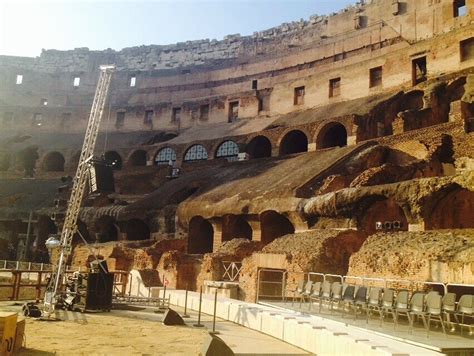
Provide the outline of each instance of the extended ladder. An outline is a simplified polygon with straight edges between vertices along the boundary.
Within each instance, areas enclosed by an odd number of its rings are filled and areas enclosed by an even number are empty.
[[[60,255],[58,263],[53,272],[47,288],[44,300],[44,304],[46,311],[53,312],[55,305],[58,300],[58,292],[65,270],[67,260],[72,248],[72,241],[77,229],[77,222],[88,176],[89,163],[93,156],[97,137],[107,98],[111,80],[115,67],[114,65],[102,65],[100,68],[100,74],[92,106],[77,170],[74,178],[72,190],[69,200],[64,223],[61,234],[60,243]]]

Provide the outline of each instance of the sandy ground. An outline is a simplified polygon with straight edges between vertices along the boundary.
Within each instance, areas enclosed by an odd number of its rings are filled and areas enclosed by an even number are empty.
[[[198,355],[207,334],[205,330],[186,327],[163,326],[159,321],[146,320],[113,315],[115,313],[85,314],[68,312],[62,316],[66,321],[41,321],[27,318],[26,325],[26,346],[18,355],[168,355]]]

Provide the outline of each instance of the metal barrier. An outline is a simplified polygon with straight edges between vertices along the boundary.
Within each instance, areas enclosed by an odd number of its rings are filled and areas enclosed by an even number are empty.
[[[20,270],[43,271],[51,271],[52,269],[52,265],[50,264],[21,261],[1,260],[0,261],[0,270]]]
[[[324,274],[324,281],[326,281],[327,277],[336,278],[340,279],[340,282],[343,283],[343,277],[342,275],[330,274]]]
[[[273,269],[259,269],[257,275],[257,285],[256,302],[258,302],[261,298],[265,299],[266,298],[272,300],[285,300],[286,284],[286,279],[287,271],[283,270]],[[272,278],[272,280],[262,280],[262,273],[274,274],[276,278]],[[279,281],[278,279],[278,275],[282,275]]]

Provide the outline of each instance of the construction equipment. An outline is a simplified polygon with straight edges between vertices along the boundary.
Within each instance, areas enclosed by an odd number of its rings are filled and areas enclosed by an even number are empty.
[[[103,114],[112,76],[115,69],[115,65],[102,65],[100,68],[100,74],[90,114],[83,145],[80,156],[78,167],[73,181],[73,185],[61,234],[59,244],[59,260],[52,274],[46,290],[44,301],[44,308],[46,312],[50,314],[54,311],[56,304],[61,301],[61,294],[59,290],[64,277],[67,260],[71,252],[72,246],[72,242],[74,235],[77,231],[77,222],[87,180],[88,180],[89,168],[92,161],[100,124]]]

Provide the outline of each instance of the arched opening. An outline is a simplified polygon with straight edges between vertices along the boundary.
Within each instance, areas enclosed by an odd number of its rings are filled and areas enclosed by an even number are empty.
[[[222,226],[222,241],[229,241],[236,238],[242,238],[250,240],[252,239],[252,229],[248,222],[247,222],[243,216],[234,215],[230,214],[223,217]]]
[[[83,221],[79,220],[77,222],[77,230],[78,232],[76,232],[73,238],[73,243],[76,244],[80,243],[84,243],[83,239],[78,235],[80,234],[86,241],[87,242],[92,242],[92,240],[88,230],[87,226]]]
[[[10,155],[8,152],[0,152],[0,171],[6,171],[9,169],[11,160]]]
[[[118,229],[116,225],[115,221],[112,217],[108,216],[101,216],[95,223],[95,228],[97,236],[97,241],[99,242],[118,241]]]
[[[121,170],[122,166],[122,159],[120,155],[115,151],[107,151],[104,155],[104,157],[107,163],[108,164],[112,166],[112,169],[117,170]]]
[[[43,164],[44,170],[47,172],[60,172],[64,171],[64,167],[65,161],[64,157],[61,153],[57,152],[50,152],[45,156]]]
[[[272,146],[270,141],[267,137],[263,136],[256,136],[247,144],[246,151],[249,155],[251,159],[256,159],[260,158],[271,157],[272,150]]]
[[[211,223],[205,219],[199,216],[197,216],[192,218],[189,224],[188,243],[188,254],[200,254],[209,253],[213,251],[213,243],[214,231]]]
[[[474,228],[474,192],[468,190],[463,188],[459,188],[452,191],[442,194],[436,200],[432,202],[434,206],[430,214],[426,214],[425,221],[425,228],[430,230],[439,229],[453,229]]]
[[[307,152],[308,148],[308,140],[306,135],[302,131],[294,130],[289,132],[285,135],[281,141],[280,146],[280,156],[285,155],[303,152]]]
[[[366,207],[361,213],[359,224],[359,230],[365,231],[370,235],[380,231],[408,231],[408,222],[403,209],[399,206],[395,200],[388,198],[378,198],[380,200],[372,201],[364,206]]]
[[[271,242],[277,238],[285,235],[294,233],[295,229],[292,223],[284,216],[274,211],[267,211],[260,214],[261,230],[261,239],[263,243],[267,244]]]
[[[190,162],[194,161],[207,160],[208,158],[208,154],[204,146],[198,144],[192,146],[187,150],[184,158],[184,162]]]
[[[237,144],[233,141],[229,140],[228,141],[224,141],[218,148],[216,151],[215,157],[218,158],[233,158],[238,156],[239,152],[239,148]]]
[[[343,124],[333,122],[328,124],[324,127],[323,127],[318,135],[316,142],[317,149],[321,149],[335,147],[340,147],[347,146],[347,131]]]
[[[36,162],[39,157],[38,152],[38,146],[30,146],[25,148],[18,152],[18,161],[22,169],[24,169],[25,177],[33,177],[36,165]]]
[[[33,260],[36,261],[49,262],[49,256],[48,251],[45,245],[46,240],[48,239],[51,234],[57,234],[58,230],[53,220],[48,216],[41,215],[43,216],[39,216],[38,221],[36,225],[36,238],[33,244],[32,253]]]
[[[132,219],[127,222],[125,226],[125,231],[127,240],[133,241],[144,240],[148,240],[150,237],[150,231],[148,226],[142,220],[136,219]]]
[[[167,165],[171,161],[172,163],[176,161],[176,154],[175,150],[169,147],[165,147],[159,151],[158,152],[155,157],[155,163],[158,165]]]
[[[146,166],[147,160],[147,155],[146,151],[142,150],[136,150],[130,155],[129,162],[131,166]]]

